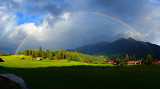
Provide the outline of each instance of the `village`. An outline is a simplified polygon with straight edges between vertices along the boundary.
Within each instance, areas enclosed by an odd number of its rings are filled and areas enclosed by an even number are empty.
[[[129,65],[137,65],[144,64],[142,60],[137,60],[135,61],[129,61],[125,62],[124,60],[124,64]],[[106,62],[105,60],[103,64],[112,64],[116,65],[116,60],[107,60]],[[160,63],[160,61],[156,60],[151,63]],[[91,64],[91,62],[90,61],[86,61],[83,63]],[[97,63],[95,64],[99,64],[101,63]]]
[[[124,60],[124,64],[129,65],[138,65],[143,64],[143,61],[141,60],[138,60],[134,61],[129,61],[125,62]],[[116,59],[114,60],[108,60],[104,61],[104,63],[101,64],[110,64],[118,65],[116,63]],[[44,60],[40,57],[35,57],[37,58],[33,58],[30,60]],[[93,64],[89,61],[84,61],[84,63],[89,64]],[[151,63],[160,63],[160,61],[156,60],[153,62]],[[20,59],[24,59],[24,57],[20,57]],[[102,63],[93,63],[96,64],[100,64]]]

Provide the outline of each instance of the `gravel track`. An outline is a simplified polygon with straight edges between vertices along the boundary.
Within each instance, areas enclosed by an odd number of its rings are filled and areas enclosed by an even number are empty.
[[[19,85],[23,88],[21,89],[29,89],[27,85],[23,79],[13,74],[0,74],[0,76],[8,78],[10,78],[8,79],[18,84],[21,84]]]

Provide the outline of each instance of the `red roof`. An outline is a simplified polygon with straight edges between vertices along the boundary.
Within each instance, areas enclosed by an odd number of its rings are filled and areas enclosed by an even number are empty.
[[[128,61],[128,63],[141,63],[141,61]]]

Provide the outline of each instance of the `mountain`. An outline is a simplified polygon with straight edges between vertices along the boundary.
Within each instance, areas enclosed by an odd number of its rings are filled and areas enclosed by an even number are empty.
[[[83,46],[76,49],[74,50],[78,50],[76,51],[86,54],[90,54],[91,55],[96,53],[100,51],[109,44],[110,44],[110,42],[106,42],[104,41],[96,44]]]
[[[10,53],[14,53],[15,51],[16,50],[10,47],[0,46],[0,54],[3,53],[7,54]]]
[[[101,55],[111,57],[109,58],[114,59],[120,56],[126,57],[124,56],[127,54],[131,55],[135,54],[137,58],[141,58],[149,54],[150,54],[155,58],[160,58],[160,46],[158,46],[158,45],[147,42],[138,41],[130,37],[130,38],[127,39],[121,38],[111,43],[109,42],[102,42],[95,44],[84,46],[74,49],[75,50],[82,53],[92,55]]]

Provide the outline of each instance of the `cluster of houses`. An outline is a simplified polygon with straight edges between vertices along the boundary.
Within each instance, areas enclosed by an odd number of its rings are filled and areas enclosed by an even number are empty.
[[[133,65],[142,64],[142,60],[138,60],[140,61],[132,61],[124,62],[124,64]],[[104,64],[116,64],[116,60],[106,60],[108,61],[104,61]],[[159,63],[160,61],[156,60],[152,63]],[[89,61],[85,61],[85,63],[89,64],[91,62]]]
[[[32,60],[43,60],[39,57],[35,57],[37,58],[32,58]],[[20,59],[24,59],[24,57],[20,57]]]
[[[35,57],[37,58],[32,58],[32,60],[43,60],[39,57]]]

